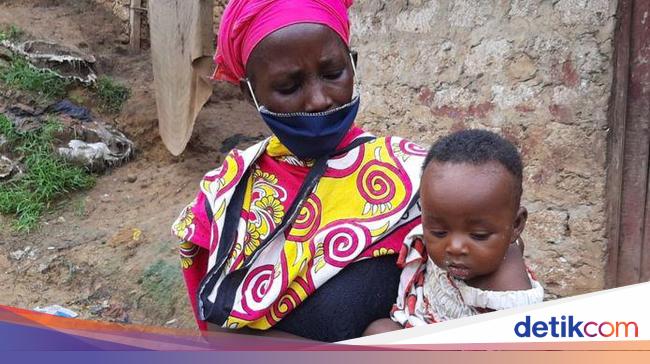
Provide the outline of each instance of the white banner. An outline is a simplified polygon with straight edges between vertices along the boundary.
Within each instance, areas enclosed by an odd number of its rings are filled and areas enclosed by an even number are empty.
[[[489,343],[607,341],[640,340],[650,340],[650,282],[545,302],[539,304],[507,310],[493,312],[445,322],[346,341],[341,343],[361,345]]]

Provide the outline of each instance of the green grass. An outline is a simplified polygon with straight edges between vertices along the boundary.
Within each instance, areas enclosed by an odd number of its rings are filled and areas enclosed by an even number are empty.
[[[101,76],[97,81],[95,88],[95,92],[99,99],[99,106],[102,111],[110,113],[116,113],[120,112],[124,103],[126,102],[130,95],[130,90],[126,87],[105,76]]]
[[[20,231],[29,231],[36,227],[42,214],[48,209],[54,200],[72,191],[90,188],[94,185],[94,177],[82,168],[71,165],[54,154],[53,149],[53,142],[56,134],[62,130],[62,125],[55,120],[50,119],[39,129],[24,133],[18,133],[10,122],[4,115],[0,114],[0,133],[4,135],[10,144],[10,148],[19,156],[23,156],[22,162],[25,168],[25,174],[20,178],[16,178],[0,184],[0,213],[16,216],[15,228]]]
[[[39,70],[29,65],[27,61],[16,56],[7,68],[0,69],[0,80],[4,82],[7,86],[25,91],[32,92],[48,99],[59,98],[63,97],[66,93],[66,89],[70,85],[70,81],[61,78],[51,71],[45,70]]]
[[[16,41],[20,39],[24,33],[24,31],[18,27],[14,25],[10,25],[10,26],[2,30],[0,30],[0,41],[8,40],[12,41]]]
[[[182,294],[176,294],[183,291],[183,284],[182,275],[178,264],[173,264],[159,259],[153,264],[146,268],[139,281],[142,289],[141,294],[136,300],[136,307],[144,308],[155,317],[170,317],[174,315],[178,297],[182,297]]]
[[[160,299],[167,295],[173,290],[179,286],[182,286],[183,282],[179,273],[179,268],[177,264],[171,264],[163,260],[158,260],[144,271],[141,284],[143,289],[152,297],[156,299]]]

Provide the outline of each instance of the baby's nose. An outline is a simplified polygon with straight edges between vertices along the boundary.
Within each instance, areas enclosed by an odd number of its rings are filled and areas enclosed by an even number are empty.
[[[446,252],[451,255],[464,255],[468,253],[468,246],[465,238],[461,235],[452,235],[450,240],[446,247]]]

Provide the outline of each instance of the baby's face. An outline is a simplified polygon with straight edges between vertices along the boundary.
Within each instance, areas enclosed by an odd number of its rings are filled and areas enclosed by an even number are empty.
[[[424,171],[421,186],[422,221],[426,248],[429,256],[437,266],[448,271],[452,276],[466,281],[495,272],[503,260],[509,244],[518,238],[525,220],[521,223],[515,200],[515,178],[498,162],[491,162],[481,165],[473,165],[465,163],[443,163],[432,161]]]

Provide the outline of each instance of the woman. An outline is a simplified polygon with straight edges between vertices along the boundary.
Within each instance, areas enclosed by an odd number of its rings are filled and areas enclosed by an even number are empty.
[[[376,138],[354,125],[360,99],[354,88],[355,65],[349,47],[349,26],[347,10],[352,0],[231,0],[224,12],[219,31],[215,78],[237,84],[275,135],[243,151],[232,150],[221,167],[207,173],[201,183],[197,199],[183,211],[172,229],[181,240],[181,257],[188,290],[200,327],[206,329],[206,321],[224,328],[280,331],[320,341],[338,341],[360,336],[373,321],[387,317],[396,296],[400,273],[396,265],[396,255],[407,232],[420,221],[417,200],[419,173],[426,150],[400,138]]]

